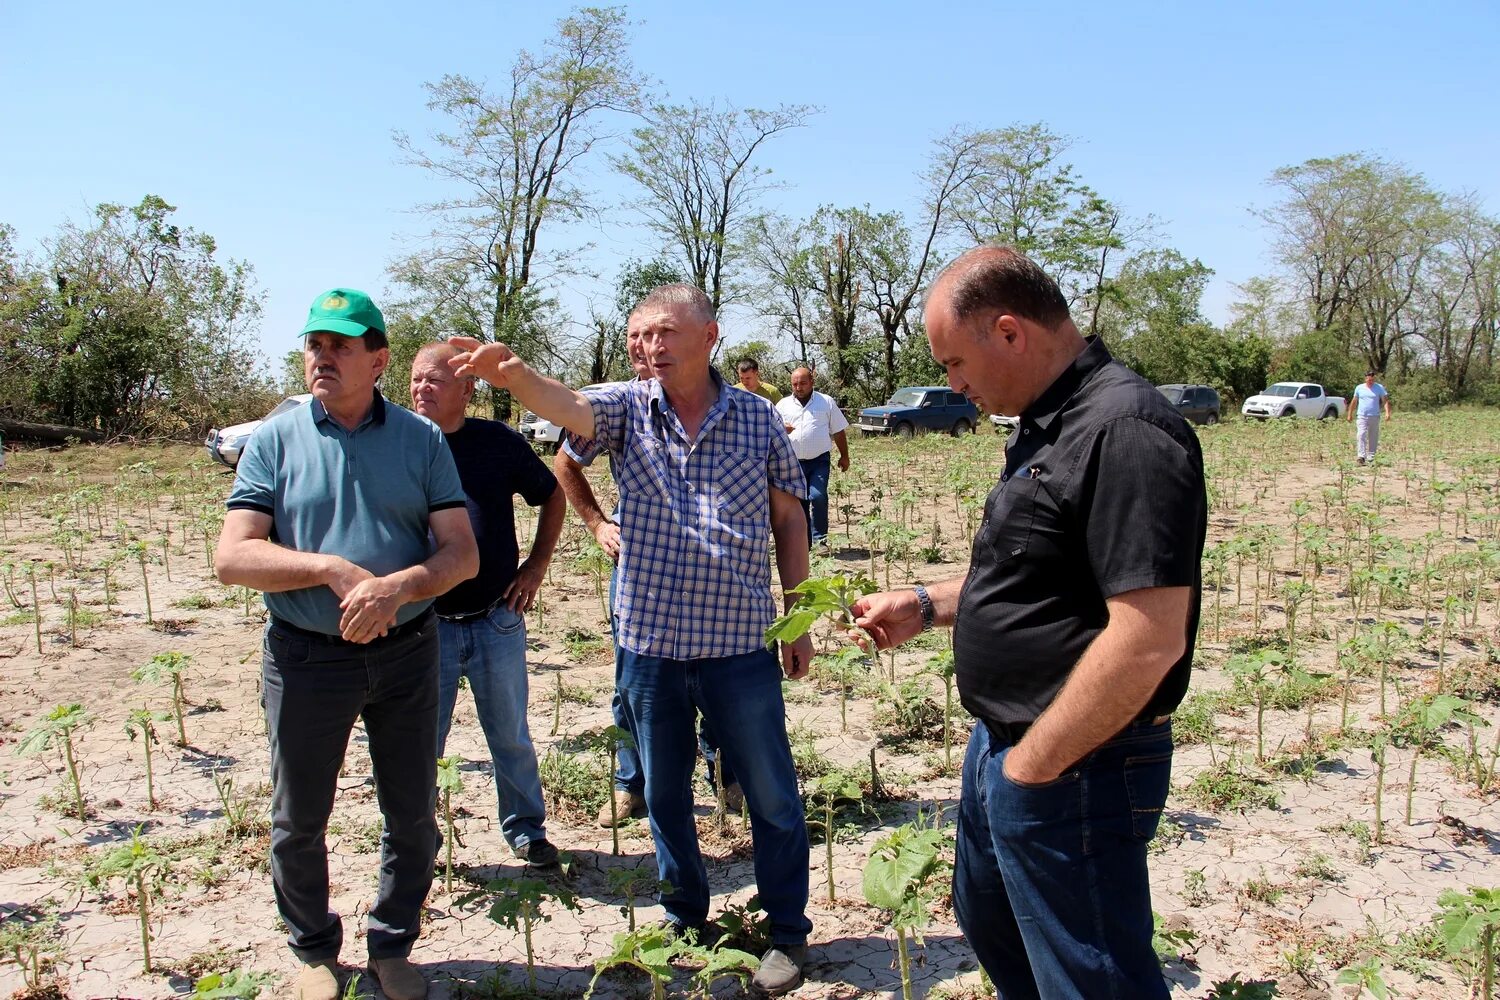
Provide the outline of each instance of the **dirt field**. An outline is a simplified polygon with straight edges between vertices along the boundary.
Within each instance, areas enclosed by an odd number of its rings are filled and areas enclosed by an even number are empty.
[[[1173,997],[1205,997],[1228,978],[1277,980],[1282,997],[1356,996],[1339,971],[1360,966],[1404,997],[1467,998],[1477,969],[1473,950],[1450,957],[1435,922],[1441,892],[1496,884],[1500,626],[1500,414],[1461,411],[1399,417],[1383,430],[1380,464],[1355,467],[1349,425],[1288,422],[1203,428],[1212,504],[1199,651],[1189,701],[1178,711],[1174,793],[1152,851],[1154,897]],[[0,960],[0,995],[155,998],[192,993],[195,977],[239,969],[267,974],[267,997],[292,974],[266,871],[267,752],[257,700],[263,609],[257,597],[214,582],[207,563],[231,477],[195,449],[176,446],[8,452],[0,497],[0,941],[22,943]],[[815,831],[811,870],[813,941],[803,999],[900,996],[889,916],[864,902],[860,882],[873,842],[918,814],[952,810],[968,718],[955,719],[951,768],[943,748],[943,682],[928,664],[948,647],[946,632],[894,656],[895,685],[880,683],[891,662],[852,681],[844,731],[838,685],[827,666],[787,691],[788,724],[804,778],[843,768],[864,798],[839,810],[833,857],[837,901],[827,902],[824,841]],[[571,515],[539,611],[531,616],[531,725],[550,799],[549,837],[572,857],[561,884],[579,896],[577,912],[546,902],[533,940],[540,993],[580,997],[626,921],[610,871],[655,865],[644,825],[626,826],[614,857],[609,832],[592,824],[609,764],[589,738],[608,725],[612,657],[582,528]],[[1001,439],[987,433],[960,440],[854,441],[854,474],[833,477],[836,553],[813,572],[870,572],[882,587],[960,575],[980,503],[999,471]],[[462,756],[453,893],[436,884],[415,958],[440,996],[528,996],[523,936],[489,919],[489,899],[468,899],[491,878],[523,875],[499,836],[488,759],[467,692],[462,692],[448,753]],[[345,916],[345,963],[363,967],[363,920],[378,874],[379,821],[362,733],[355,730],[328,839],[334,906]],[[979,974],[941,893],[912,970],[916,996],[981,996]],[[700,784],[700,825],[718,912],[754,894],[748,842],[739,817],[717,818],[706,784]],[[143,735],[126,731],[131,710],[172,711],[171,683],[136,682],[131,671],[172,652],[184,654],[185,746],[171,716],[154,722],[154,809],[148,800]],[[81,703],[89,719],[71,733],[86,813],[77,817],[61,742],[26,757],[16,752],[54,706]],[[140,829],[138,865],[160,859],[147,881],[153,973],[143,974],[138,889],[105,861]],[[643,973],[605,975],[595,996],[649,997]],[[17,958],[36,958],[41,987],[31,989]],[[691,969],[681,969],[667,993],[687,995]],[[661,912],[642,894],[637,918],[653,922]],[[737,994],[726,978],[714,995]]]

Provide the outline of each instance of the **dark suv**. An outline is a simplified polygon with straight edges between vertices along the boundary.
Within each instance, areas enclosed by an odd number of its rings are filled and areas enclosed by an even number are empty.
[[[1205,385],[1181,384],[1168,384],[1157,387],[1171,404],[1178,407],[1180,413],[1192,423],[1213,425],[1219,423],[1221,412],[1221,402],[1218,393],[1213,389]]]
[[[864,408],[858,414],[857,425],[864,435],[887,434],[910,437],[918,430],[950,433],[955,436],[973,431],[978,420],[978,408],[963,395],[947,388],[927,386],[899,388],[884,405]]]

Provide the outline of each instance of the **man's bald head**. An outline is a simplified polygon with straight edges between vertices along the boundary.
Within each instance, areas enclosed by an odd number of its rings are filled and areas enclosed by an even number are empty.
[[[790,382],[793,393],[799,402],[805,404],[813,392],[814,381],[812,371],[804,366],[796,369],[791,373]]]
[[[996,313],[1008,313],[1054,331],[1070,320],[1068,304],[1056,282],[1028,257],[1011,247],[985,245],[965,252],[948,265],[936,278],[929,294],[929,303],[941,299],[955,320],[964,323],[973,318],[985,319]]]

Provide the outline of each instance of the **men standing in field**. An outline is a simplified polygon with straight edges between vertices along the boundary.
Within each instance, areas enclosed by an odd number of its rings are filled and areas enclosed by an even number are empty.
[[[762,634],[776,614],[770,590],[768,535],[774,535],[780,580],[786,590],[803,582],[807,572],[802,476],[785,431],[770,407],[725,385],[709,364],[718,329],[707,295],[692,286],[668,285],[649,292],[630,315],[654,379],[609,385],[579,393],[535,373],[502,345],[455,340],[470,353],[453,359],[458,375],[474,374],[508,390],[530,410],[611,452],[618,472],[620,545],[617,605],[621,691],[639,749],[660,879],[672,887],[661,895],[669,929],[682,934],[704,929],[710,896],[692,811],[693,708],[701,709],[735,764],[751,818],[758,895],[771,920],[772,943],[751,983],[757,992],[776,996],[800,985],[807,933],[808,839],[785,727],[781,677],[805,677],[813,650],[807,637],[781,648],[781,671]]]
[[[782,399],[782,395],[777,387],[761,380],[757,360],[751,357],[746,357],[736,364],[739,380],[733,388],[742,389],[760,396],[774,405]]]
[[[534,605],[561,531],[566,508],[556,480],[523,437],[503,423],[465,416],[475,380],[456,376],[446,362],[460,351],[449,343],[431,343],[420,348],[413,363],[409,388],[414,410],[441,428],[458,470],[480,556],[479,574],[436,599],[441,655],[436,756],[443,756],[461,677],[467,677],[492,761],[502,835],[516,856],[539,868],[556,866],[559,852],[546,838],[543,792],[526,716],[528,701],[525,614]],[[517,495],[541,511],[528,557],[520,562],[512,499]]]
[[[606,554],[618,565],[620,542],[620,527],[615,515],[606,515],[583,471],[601,452],[597,442],[566,438],[560,443],[552,469],[570,504]],[[631,742],[620,741],[616,749],[613,802],[606,802],[598,814],[597,825],[607,828],[647,815],[643,774],[632,734]],[[723,756],[709,724],[700,717],[699,744],[708,768],[710,784],[717,790],[722,779],[724,807],[737,813],[743,806],[743,794],[729,762]],[[631,726],[619,686],[620,650],[614,612],[618,568],[612,571],[609,585],[610,627],[616,655],[616,676],[611,708],[614,725],[630,734]],[[650,367],[640,350],[640,328],[627,329],[627,354],[638,381],[652,378]],[[619,481],[613,457],[609,458],[611,477]]]
[[[1355,388],[1346,419],[1355,422],[1357,460],[1361,466],[1374,459],[1378,447],[1382,407],[1386,421],[1391,418],[1389,394],[1383,385],[1376,382],[1377,372],[1371,370],[1366,373],[1363,383]]]
[[[840,472],[847,472],[850,466],[846,431],[849,424],[835,401],[827,395],[813,390],[813,373],[806,367],[798,367],[791,375],[792,395],[784,398],[775,404],[788,432],[808,486],[807,510],[810,546],[825,544],[828,530],[828,486],[832,448],[836,444],[840,454],[839,465]]]
[[[303,332],[305,379],[314,399],[257,427],[241,457],[216,555],[219,581],[263,590],[269,613],[263,648],[263,696],[271,749],[272,797],[271,871],[279,913],[289,929],[289,946],[304,964],[295,988],[299,1000],[337,1000],[342,921],[330,910],[325,834],[347,745],[355,720],[363,719],[383,821],[381,879],[368,919],[369,970],[391,1000],[425,998],[426,983],[408,960],[433,875],[439,649],[433,598],[476,574],[479,562],[458,474],[440,429],[400,407],[388,405],[375,387],[389,360],[383,316],[363,291],[336,288],[315,299]]]
[[[953,899],[958,922],[1002,997],[1059,999],[1101,996],[1167,998],[1154,949],[1146,854],[1168,792],[1172,751],[1170,715],[1186,692],[1197,625],[1206,506],[1201,453],[1194,431],[1151,385],[1111,358],[1101,341],[1080,336],[1056,283],[1027,258],[1010,248],[982,247],[963,254],[934,282],[924,313],[932,354],[947,369],[949,384],[987,411],[1021,417],[974,543],[968,574],[930,587],[870,595],[853,607],[856,623],[884,650],[937,625],[953,625],[957,685],[965,708],[977,718],[963,767]]]

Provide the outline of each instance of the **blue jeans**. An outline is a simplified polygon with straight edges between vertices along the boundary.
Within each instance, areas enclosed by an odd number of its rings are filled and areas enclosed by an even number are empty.
[[[1001,771],[1010,746],[980,722],[974,726],[963,767],[953,895],[956,918],[1003,1000],[1070,1000],[1075,999],[1166,1000],[1168,994],[1152,944],[1152,914],[1147,867],[1147,844],[1155,832],[1168,791],[1172,752],[1171,724],[1133,724],[1052,783],[1034,788],[1016,785]]]
[[[615,788],[644,797],[644,777],[638,752],[634,747],[619,743],[616,750]],[[707,767],[709,785],[716,791],[715,760],[720,757],[718,741],[706,717],[699,720],[699,747]],[[625,709],[620,687],[621,649],[615,645],[615,687],[612,695],[611,710],[614,725],[634,735]],[[735,785],[737,780],[728,756],[724,754],[720,765],[725,786]],[[613,609],[617,574],[617,570],[611,574],[609,589],[609,606]],[[610,619],[612,639],[617,639],[615,618],[612,612]]]
[[[294,630],[272,620],[264,631],[262,696],[269,736],[272,784],[271,872],[278,910],[288,928],[288,945],[303,962],[337,959],[342,943],[342,920],[330,909],[325,835],[350,734],[356,719],[363,719],[383,823],[379,888],[368,918],[367,949],[371,959],[406,956],[417,938],[423,905],[433,880],[435,824],[435,757],[421,749],[434,745],[439,651],[431,613],[413,621],[405,632],[359,646]]]
[[[809,881],[809,847],[802,803],[787,738],[780,669],[775,655],[765,649],[735,656],[694,660],[674,660],[621,650],[621,688],[642,760],[650,826],[656,849],[659,879],[674,887],[659,897],[669,919],[689,928],[702,925],[708,917],[709,894],[706,871],[699,848],[693,810],[692,778],[697,756],[693,728],[695,707],[723,738],[723,750],[735,760],[751,821],[757,893],[770,918],[773,942],[786,945],[804,944],[812,925],[805,915]]]
[[[526,667],[526,633],[523,617],[503,605],[481,620],[465,623],[439,621],[441,660],[438,709],[437,756],[443,755],[455,705],[460,677],[467,677],[492,760],[502,836],[513,849],[545,837],[545,809],[536,756],[527,724],[528,682]]]
[[[808,485],[808,498],[804,504],[808,519],[810,544],[814,544],[824,539],[828,532],[828,486],[831,464],[831,452],[809,460],[798,460]]]

